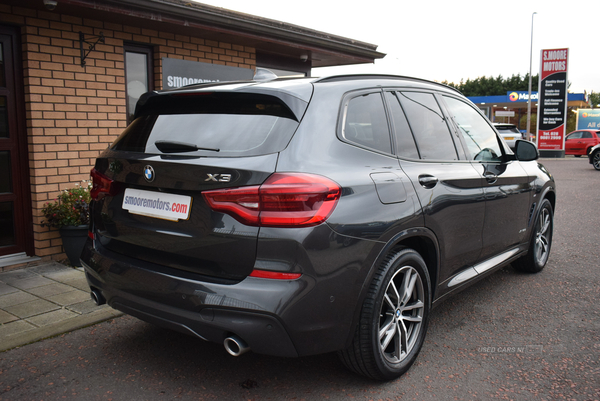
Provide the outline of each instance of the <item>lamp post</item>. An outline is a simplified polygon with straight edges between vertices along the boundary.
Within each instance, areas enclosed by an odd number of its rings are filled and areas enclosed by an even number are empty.
[[[528,90],[528,96],[527,119],[527,124],[526,129],[527,127],[526,139],[530,141],[531,135],[530,131],[531,119],[531,103],[532,81],[532,56],[533,34],[533,28],[534,16],[538,13],[534,11],[532,15],[531,30],[530,53],[529,79]],[[539,87],[538,90],[539,92]]]

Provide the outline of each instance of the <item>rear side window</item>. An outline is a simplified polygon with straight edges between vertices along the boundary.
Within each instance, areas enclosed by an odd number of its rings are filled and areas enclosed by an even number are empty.
[[[399,96],[397,92],[386,92],[385,97],[390,109],[391,118],[393,123],[395,136],[396,137],[397,145],[396,154],[400,157],[418,159],[419,156],[414,139],[403,110],[400,104]]]
[[[507,134],[512,133],[519,133],[520,135],[520,131],[515,127],[497,126],[499,127],[496,127],[499,133]]]
[[[204,94],[185,96],[172,95],[148,100],[154,102],[145,108],[136,119],[111,146],[116,150],[157,154],[165,153],[169,147],[168,153],[182,153],[218,157],[255,156],[281,151],[287,146],[298,125],[294,115],[281,100],[268,96],[216,94]]]
[[[592,133],[590,132],[583,132],[582,137],[580,138],[585,139],[591,139],[592,137]]]
[[[352,98],[348,101],[344,115],[343,128],[342,134],[345,139],[356,144],[386,153],[392,153],[389,128],[382,98],[380,92],[363,94]]]
[[[406,115],[408,122],[416,140],[416,142],[421,159],[430,160],[457,160],[458,158],[451,134],[442,112],[433,94],[428,93],[410,92],[397,92],[399,98]]]

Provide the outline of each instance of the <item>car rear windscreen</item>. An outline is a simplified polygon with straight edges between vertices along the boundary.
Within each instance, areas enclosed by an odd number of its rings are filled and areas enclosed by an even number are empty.
[[[255,156],[281,151],[286,147],[299,124],[294,115],[281,100],[274,97],[260,95],[211,93],[196,95],[168,95],[150,99],[149,104],[138,111],[138,116],[113,144],[111,148],[115,150],[153,154],[170,153],[181,153],[204,156],[218,157]]]

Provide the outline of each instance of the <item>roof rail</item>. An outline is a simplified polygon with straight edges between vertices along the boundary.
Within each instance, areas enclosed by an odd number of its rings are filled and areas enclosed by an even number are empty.
[[[315,80],[315,83],[332,82],[348,81],[352,80],[369,79],[379,79],[402,80],[408,80],[421,82],[428,83],[445,87],[457,92],[459,93],[461,92],[457,89],[448,85],[441,83],[420,78],[387,74],[349,74],[345,75],[338,75],[330,76]]]

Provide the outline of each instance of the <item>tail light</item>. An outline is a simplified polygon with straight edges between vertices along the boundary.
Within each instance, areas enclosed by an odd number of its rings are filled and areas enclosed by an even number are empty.
[[[98,200],[102,198],[107,195],[112,196],[116,195],[116,189],[113,180],[103,174],[99,172],[95,169],[92,169],[90,174],[92,179],[92,188],[90,192],[91,198],[94,200]]]
[[[269,227],[308,227],[320,224],[326,220],[333,211],[341,195],[341,189],[338,184],[322,176],[302,173],[274,173],[262,185],[229,189],[212,190],[203,192],[205,200],[213,210],[231,215],[239,221],[247,225]]]

